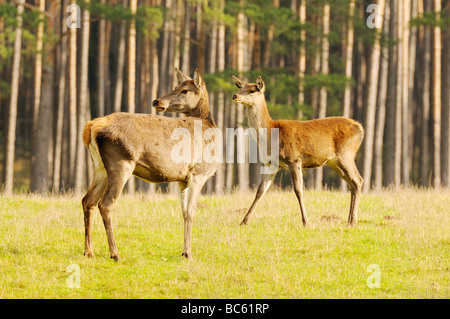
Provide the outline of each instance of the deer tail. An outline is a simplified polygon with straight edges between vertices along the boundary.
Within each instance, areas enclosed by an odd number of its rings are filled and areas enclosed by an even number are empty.
[[[91,131],[92,121],[91,121],[87,123],[86,124],[83,130],[82,135],[83,142],[88,148],[91,141]]]

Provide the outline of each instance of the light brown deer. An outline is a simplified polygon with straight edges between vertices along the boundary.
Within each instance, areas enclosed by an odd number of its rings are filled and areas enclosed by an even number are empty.
[[[233,76],[233,81],[240,90],[237,94],[233,94],[233,100],[237,103],[243,104],[246,108],[249,126],[256,129],[267,128],[267,144],[270,145],[270,137],[271,129],[278,129],[279,139],[279,167],[288,170],[292,178],[294,188],[300,207],[303,225],[307,226],[308,222],[303,201],[303,182],[302,169],[315,168],[320,167],[326,164],[333,168],[349,185],[351,192],[351,199],[348,226],[354,226],[357,222],[357,214],[363,180],[359,173],[354,160],[364,136],[364,131],[360,123],[344,117],[334,117],[305,121],[283,120],[273,120],[270,116],[267,108],[264,94],[265,90],[265,85],[260,75],[255,83],[248,83]],[[263,174],[262,179],[253,202],[241,224],[247,224],[258,202],[270,186],[277,172],[271,174]]]
[[[178,84],[172,92],[153,101],[153,106],[159,111],[184,113],[187,117],[181,118],[164,117],[144,114],[114,113],[104,117],[95,119],[87,123],[83,131],[83,140],[90,152],[95,169],[94,179],[82,201],[85,225],[85,256],[94,256],[92,245],[92,214],[94,207],[98,204],[105,228],[109,245],[110,257],[118,261],[119,257],[111,223],[111,210],[115,201],[119,196],[126,182],[132,174],[146,181],[155,183],[178,182],[180,188],[181,206],[184,219],[184,246],[182,254],[187,258],[192,258],[191,245],[192,227],[199,194],[206,180],[214,174],[217,168],[217,163],[206,163],[192,159],[190,163],[175,163],[171,157],[171,150],[178,141],[171,139],[173,130],[180,128],[187,129],[193,138],[194,121],[202,120],[202,130],[216,127],[209,110],[208,95],[205,84],[197,68],[194,80],[176,69]]]

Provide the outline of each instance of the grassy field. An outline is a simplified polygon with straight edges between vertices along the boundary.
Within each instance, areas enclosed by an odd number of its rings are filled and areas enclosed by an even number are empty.
[[[307,230],[302,227],[297,201],[293,192],[269,191],[261,201],[249,225],[242,228],[239,224],[254,196],[253,192],[221,196],[201,196],[193,233],[193,261],[187,261],[181,256],[183,233],[180,205],[177,197],[161,195],[150,196],[144,195],[124,196],[119,199],[114,213],[113,222],[121,260],[118,264],[109,258],[106,236],[99,212],[95,213],[93,235],[95,258],[84,258],[84,226],[80,198],[70,197],[41,197],[26,195],[0,198],[0,298],[450,298],[450,191],[414,190],[374,192],[363,196],[360,204],[359,223],[356,228],[346,228],[350,194],[337,192],[305,192],[305,204],[311,225]],[[74,278],[79,278],[80,288],[73,288]],[[379,282],[379,288],[370,284]],[[79,269],[79,274],[71,269]]]

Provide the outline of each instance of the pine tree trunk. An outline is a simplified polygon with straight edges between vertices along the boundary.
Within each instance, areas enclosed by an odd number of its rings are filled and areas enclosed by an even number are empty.
[[[119,37],[117,65],[117,70],[115,88],[114,93],[115,91],[114,98],[114,107],[113,112],[120,112],[121,110],[122,99],[123,91],[123,76],[125,60],[125,50],[126,42],[125,44],[126,30],[126,22],[121,20],[119,31]],[[125,8],[127,4],[127,0],[123,0],[123,5]]]
[[[104,18],[100,18],[98,30],[98,80],[97,78],[98,84],[98,117],[101,117],[105,115],[105,83],[106,79],[105,75],[105,71],[108,65],[106,63],[106,57],[107,53],[106,48],[106,22]],[[105,4],[105,0],[100,0],[100,2],[103,6]]]
[[[270,63],[271,57],[272,42],[273,42],[275,27],[273,23],[270,23],[267,33],[267,38],[265,43],[263,61],[263,67],[268,67]],[[273,0],[273,7],[275,8],[279,8],[280,6],[280,1],[278,0]]]
[[[78,117],[78,133],[76,137],[76,146],[77,144],[76,153],[75,178],[75,185],[74,190],[75,194],[81,194],[86,185],[86,169],[87,165],[86,160],[86,149],[82,140],[82,131],[86,122],[86,115],[89,104],[88,99],[88,69],[89,47],[90,17],[90,12],[86,9],[83,13],[83,19],[81,33],[82,31],[82,37],[81,41],[82,49],[81,47],[80,84],[79,106]]]
[[[190,28],[191,12],[190,5],[189,1],[185,1],[185,17],[183,41],[183,46],[182,65],[181,69],[183,73],[190,74]]]
[[[3,34],[4,30],[4,17],[2,16],[0,16],[0,34]],[[0,171],[0,191],[1,191],[3,187],[1,184],[1,182],[3,178],[3,174],[1,168]],[[5,41],[4,37],[0,37],[0,47],[4,47],[5,43]],[[0,118],[2,118],[3,111],[2,109],[3,103],[2,105],[2,100],[0,97]],[[0,0],[0,4],[3,4],[4,0]]]
[[[75,184],[75,173],[76,151],[77,129],[77,30],[76,25],[78,21],[76,21],[78,15],[74,12],[72,12],[72,23],[71,28],[69,28],[70,37],[69,48],[69,155],[69,183],[72,188]],[[72,0],[72,4],[76,4],[76,0]]]
[[[442,107],[442,154],[441,158],[442,162],[441,173],[442,171],[442,182],[445,187],[450,187],[450,63],[447,62],[450,61],[450,29],[448,28],[444,31],[443,42],[442,61],[448,61],[443,65],[442,94],[442,98],[443,102]],[[450,1],[447,1],[444,9],[447,17],[450,16]]]
[[[49,124],[49,119],[51,119],[51,113],[53,93],[53,71],[52,64],[48,63],[44,70],[43,75],[41,102],[38,118],[38,129],[36,135],[36,162],[34,174],[34,187],[33,191],[41,193],[47,193],[49,188],[49,170],[50,164],[48,160],[48,156],[51,143],[51,127]]]
[[[160,82],[158,93],[159,96],[166,94],[168,89],[167,85],[168,79],[167,75],[168,71],[169,47],[170,25],[170,9],[172,4],[172,0],[166,0],[165,7],[166,5],[165,15],[162,30],[162,46],[160,63],[159,72],[159,84]]]
[[[261,40],[260,42],[261,36],[261,25],[257,24],[255,26],[254,44],[253,53],[253,57],[252,66],[253,70],[260,70],[261,68]]]
[[[315,53],[313,58],[312,76],[317,76],[320,71],[321,54],[320,47],[321,42],[321,38],[318,34],[315,39],[315,48],[316,46]],[[310,92],[310,104],[313,110],[313,116],[316,116],[319,106],[318,107],[319,101],[319,90],[317,87],[313,87]],[[318,170],[319,169],[310,170],[306,170],[305,178],[306,180],[306,186],[309,188],[315,188],[315,176]],[[317,28],[319,28],[321,17],[316,15],[314,19],[317,25]]]
[[[236,50],[237,60],[237,66],[238,72],[240,72],[240,76],[242,76],[242,74],[241,74],[244,70],[245,56],[245,47],[244,40],[245,42],[246,31],[244,26],[245,20],[245,16],[244,14],[241,10],[238,14],[237,19],[237,46]]]
[[[410,31],[408,54],[409,58],[408,73],[408,101],[409,103],[407,119],[408,144],[407,148],[408,150],[409,162],[408,183],[414,180],[417,180],[414,168],[417,164],[414,147],[415,137],[415,126],[419,123],[416,115],[418,112],[418,108],[422,108],[415,98],[415,80],[416,76],[415,72],[416,64],[417,38],[417,26],[410,26],[408,21],[409,33]],[[416,19],[418,12],[418,0],[411,0],[411,9],[410,20]]]
[[[431,27],[425,24],[424,29],[424,41],[423,48],[422,67],[423,89],[421,102],[422,102],[421,136],[420,147],[420,171],[419,169],[420,177],[419,182],[421,186],[429,186],[429,169],[430,151],[431,151],[429,139],[430,109],[431,107],[430,100],[431,82],[430,84],[431,62]],[[431,1],[424,1],[424,11],[426,12],[431,11]]]
[[[321,73],[326,76],[329,72],[329,67],[328,63],[329,55],[329,43],[328,39],[330,22],[330,4],[325,1],[323,9],[323,35],[322,39],[321,62]],[[327,88],[321,85],[319,93],[319,104],[318,117],[322,118],[326,117],[327,105]],[[316,168],[315,179],[315,189],[319,191],[322,190],[323,176],[323,167]]]
[[[43,136],[39,130],[43,127],[39,127],[39,115],[43,110],[40,109],[42,80],[42,54],[43,44],[44,22],[43,20],[38,23],[38,29],[36,39],[35,73],[34,94],[34,105],[33,128],[32,159],[31,157],[31,171],[30,192],[46,192],[47,190],[48,169],[47,152],[47,148],[43,149],[36,148],[41,138],[48,140],[48,136]],[[43,12],[45,11],[45,0],[39,0],[39,9],[41,12],[40,19],[44,18]]]
[[[151,43],[150,51],[151,65],[151,87],[150,96],[151,96],[150,100],[152,101],[158,97],[159,75],[159,65],[158,52],[156,40]],[[155,115],[157,113],[156,112],[155,108],[151,107],[151,114]]]
[[[65,19],[62,19],[61,40],[61,44],[59,52],[59,74],[58,97],[58,110],[57,114],[54,150],[53,170],[52,179],[52,192],[60,192],[60,186],[62,166],[62,154],[64,123],[65,101],[65,95],[66,87],[65,89],[67,62],[67,44],[68,40],[67,31],[67,25]],[[66,6],[65,8],[66,1],[62,1],[61,4],[62,11],[65,12]]]
[[[135,96],[136,84],[136,32],[135,19],[133,18],[130,22],[128,42],[128,113],[135,113],[136,109],[136,100]],[[131,14],[135,15],[137,10],[137,0],[130,0],[130,6]]]
[[[45,10],[45,0],[39,0],[39,9],[41,13],[39,17],[41,20],[38,24],[38,28],[36,36],[36,44],[35,67],[34,100],[33,128],[33,136],[35,136],[37,131],[37,122],[39,113],[40,105],[41,92],[42,70],[42,52],[43,46],[44,24],[44,17],[43,13]]]
[[[214,73],[216,70],[216,65],[217,49],[217,45],[218,27],[217,18],[213,17],[210,36],[210,40],[209,61],[208,70],[209,68],[209,73]]]
[[[378,97],[378,105],[376,123],[375,131],[374,150],[374,190],[380,191],[382,187],[383,177],[383,141],[385,124],[386,114],[386,106],[388,82],[389,60],[389,48],[387,44],[382,47],[380,63],[381,63],[380,72],[380,79]],[[383,27],[383,31],[385,34],[390,35],[390,5],[385,6]]]
[[[394,161],[394,184],[395,188],[399,188],[401,184],[402,158],[401,154],[402,152],[402,112],[403,106],[402,102],[403,94],[402,76],[403,68],[403,46],[401,42],[398,45],[398,53],[397,76],[397,81],[396,85],[397,89],[396,93],[396,97],[395,130],[395,138]],[[403,42],[403,30],[404,8],[404,2],[408,0],[398,0],[398,38]]]
[[[182,0],[177,0],[176,10],[175,14],[174,37],[174,50],[172,66],[170,70],[172,73],[172,88],[176,86],[178,82],[176,74],[174,71],[174,67],[180,68],[181,48],[181,35],[182,25],[181,25],[183,17],[183,9],[184,9]],[[177,114],[180,115],[182,114]]]
[[[133,18],[130,23],[129,31],[128,44],[128,108],[128,113],[135,113],[136,109],[136,100],[135,96],[136,84],[136,30],[135,19]],[[134,176],[131,176],[127,183],[127,188],[128,194],[133,194],[135,190],[135,180]],[[131,14],[135,15],[137,10],[137,0],[130,0],[130,8]]]
[[[247,35],[247,40],[245,43],[246,48],[245,52],[246,54],[245,58],[244,69],[245,71],[249,71],[252,69],[253,51],[255,46],[254,45],[256,26],[254,22],[247,18],[246,19],[247,24],[249,24]]]
[[[218,23],[217,64],[217,71],[222,73],[225,69],[225,25],[224,21],[219,20]],[[221,89],[218,94],[217,108],[216,111],[217,125],[220,131],[224,133],[225,121],[225,95]],[[225,163],[220,163],[217,171],[215,175],[215,184],[214,189],[216,194],[219,195],[223,194],[225,186]],[[223,12],[225,5],[225,1],[221,0],[219,4],[219,9]],[[224,153],[225,155],[225,148]]]
[[[298,64],[299,66],[298,70],[299,82],[299,89],[298,102],[301,106],[305,103],[304,80],[306,69],[306,32],[305,28],[306,18],[306,0],[300,0],[299,13],[299,21],[302,28],[300,32],[300,51]]]
[[[434,26],[433,41],[433,71],[432,75],[433,81],[433,103],[432,107],[433,111],[433,184],[434,187],[440,187],[441,185],[441,137],[441,31],[440,26]],[[441,0],[434,0],[434,9],[437,21],[440,21]]]
[[[202,4],[202,0],[197,0],[196,9],[196,16],[197,14],[196,25],[197,29],[196,30],[196,38],[198,42],[197,54],[197,66],[200,72],[204,73],[206,69],[205,66],[205,31],[202,24],[203,8]]]
[[[369,74],[369,83],[367,100],[366,105],[367,105],[365,126],[364,149],[363,176],[364,181],[363,188],[363,192],[369,192],[371,185],[373,151],[375,127],[375,122],[377,102],[377,96],[379,76],[379,70],[381,51],[380,43],[381,29],[377,29],[376,34],[376,38],[372,47]],[[383,20],[385,0],[378,0],[378,7],[380,19]]]
[[[6,143],[5,170],[5,176],[4,195],[12,195],[13,191],[14,177],[14,169],[15,147],[16,134],[17,112],[17,103],[19,91],[19,84],[20,68],[21,56],[22,34],[22,27],[23,19],[22,17],[24,0],[19,0],[17,6],[17,23],[15,32],[14,49],[11,86],[10,105],[8,119],[8,127]]]
[[[355,87],[354,93],[353,112],[352,118],[364,122],[365,106],[364,104],[366,100],[367,90],[367,76],[368,74],[367,69],[370,65],[368,67],[367,58],[367,54],[364,43],[364,37],[359,36],[356,42],[354,56],[354,67],[355,73],[354,77],[356,82]],[[366,7],[362,1],[355,2],[358,9],[354,14],[357,14],[359,19],[365,19],[365,15]]]
[[[112,86],[111,72],[109,66],[110,58],[111,40],[112,26],[112,22],[107,20],[105,23],[105,46],[104,50],[105,54],[104,65],[105,75],[105,86],[104,90],[105,95],[104,102],[104,115],[114,112],[114,101],[115,95],[111,92],[113,91]],[[114,48],[116,44],[114,40]],[[96,116],[93,113],[92,117]]]
[[[386,187],[394,184],[394,172],[395,142],[395,124],[396,102],[397,65],[398,63],[398,45],[389,46],[389,62],[388,71],[389,75],[388,79],[387,100],[386,116],[385,135],[385,150],[383,153],[383,180]],[[398,40],[397,24],[398,18],[398,6],[397,2],[390,2],[391,17],[389,34],[393,42]]]
[[[237,22],[237,65],[240,78],[244,70],[245,58],[245,44],[244,42],[246,37],[245,22],[245,16],[242,10],[238,13]],[[245,156],[245,163],[237,163],[238,175],[238,186],[240,191],[245,191],[248,189],[249,181],[249,166],[247,162],[248,156]],[[244,106],[241,104],[237,104],[237,128],[244,128],[243,124],[244,122]],[[245,147],[245,154],[247,155],[248,150],[246,141],[242,138],[240,141],[238,137],[237,147]],[[243,137],[242,134],[238,136]]]
[[[176,6],[172,6],[170,10],[169,17],[169,22],[168,53],[168,58],[166,71],[167,81],[166,85],[167,89],[166,88],[166,93],[170,92],[173,88],[174,80],[173,64],[175,52],[174,48],[175,46],[175,26],[176,10]],[[177,117],[177,113],[172,112],[165,115],[172,117]],[[177,0],[172,0],[175,1]]]
[[[413,74],[409,74],[411,61],[409,56],[410,50],[409,38],[410,38],[409,24],[411,7],[410,9],[410,0],[406,0],[404,3],[404,10],[402,26],[402,39],[401,43],[403,52],[402,65],[402,126],[402,171],[403,183],[405,186],[409,186],[410,180],[410,158],[409,142],[410,138],[409,125],[409,116],[411,108],[411,104],[409,98],[410,93],[409,86],[409,77],[413,78]]]

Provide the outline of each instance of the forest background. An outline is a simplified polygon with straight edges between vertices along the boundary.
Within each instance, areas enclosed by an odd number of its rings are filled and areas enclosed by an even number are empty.
[[[450,0],[373,0],[369,1],[337,0],[233,0],[111,0],[70,1],[20,0],[10,1],[0,0],[0,162],[1,190],[6,194],[17,192],[73,192],[80,195],[87,187],[94,172],[81,138],[81,131],[86,121],[118,111],[156,114],[150,102],[171,91],[176,82],[174,66],[191,76],[197,66],[205,80],[210,96],[211,110],[219,129],[248,127],[243,106],[234,104],[230,98],[237,90],[230,79],[232,74],[252,82],[261,74],[266,84],[266,99],[273,119],[309,119],[343,115],[360,121],[366,130],[365,138],[357,159],[358,166],[365,181],[364,190],[417,185],[425,187],[450,187]],[[206,185],[205,192],[220,194],[236,189],[245,190],[258,185],[260,178],[259,165],[251,163],[224,163]],[[325,168],[305,171],[306,186],[312,188],[345,187],[333,171]],[[168,184],[154,185],[132,178],[126,188],[127,192],[176,192],[176,185]],[[288,174],[280,173],[274,183],[283,188],[291,185]]]

